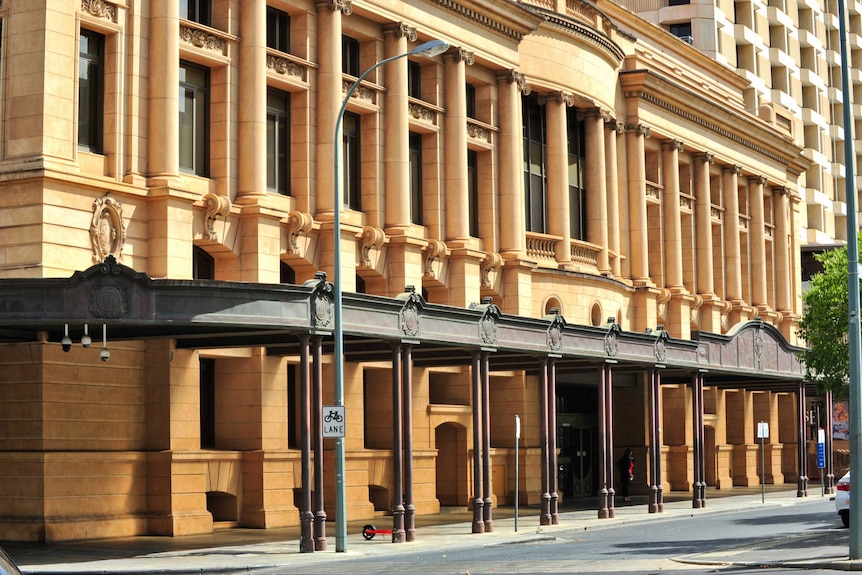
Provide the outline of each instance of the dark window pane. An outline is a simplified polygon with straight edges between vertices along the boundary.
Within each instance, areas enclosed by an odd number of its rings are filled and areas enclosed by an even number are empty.
[[[267,37],[267,47],[287,53],[289,52],[290,38],[290,22],[288,14],[272,7],[268,6],[266,15]]]
[[[421,225],[423,222],[422,187],[422,138],[420,134],[411,132],[409,135],[409,169],[410,197],[411,203],[410,210],[412,223]]]
[[[209,26],[211,25],[211,0],[180,0],[180,17],[190,21]]]
[[[82,30],[80,36],[79,62],[78,109],[78,145],[85,149],[96,152],[102,152],[104,73],[104,36],[88,31]]]
[[[193,246],[193,279],[207,280],[211,280],[215,279],[214,259],[211,255],[201,248],[197,246]]]
[[[359,51],[359,44],[358,40],[347,36],[342,36],[342,72],[350,75],[356,77],[360,76]]]
[[[466,111],[468,118],[476,119],[476,90],[474,85],[468,83],[466,86]]]
[[[209,74],[208,69],[197,66],[188,62],[181,62],[180,69],[179,122],[179,157],[180,168],[202,176],[208,175],[209,130],[208,113],[208,94]]]
[[[352,113],[346,113],[343,118],[342,131],[343,143],[342,147],[343,189],[342,201],[344,206],[357,211],[361,211],[360,170],[361,163],[360,148],[360,116]]]
[[[413,98],[421,99],[421,66],[416,62],[412,61],[408,61],[408,95]]]
[[[583,120],[578,120],[576,109],[569,109],[567,114],[568,166],[569,202],[570,208],[570,234],[573,239],[586,240],[586,218],[585,169],[586,162],[585,153],[585,133]]]
[[[469,206],[469,232],[472,237],[479,237],[478,210],[479,199],[478,166],[478,153],[472,150],[468,150],[468,184]]]
[[[215,359],[203,358],[199,360],[200,368],[200,443],[202,449],[214,449],[216,446],[215,429]]]
[[[266,150],[267,164],[267,189],[282,194],[289,195],[290,155],[290,94],[270,87],[267,92],[267,121],[266,126],[267,146]]]
[[[525,220],[528,231],[546,233],[546,196],[547,190],[544,110],[539,104],[536,96],[531,96],[523,99],[522,121],[523,119],[525,198]]]

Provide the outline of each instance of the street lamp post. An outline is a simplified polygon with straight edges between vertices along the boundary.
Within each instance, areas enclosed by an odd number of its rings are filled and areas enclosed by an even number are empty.
[[[862,558],[862,485],[862,442],[862,402],[860,380],[862,369],[862,350],[859,313],[860,309],[858,237],[857,222],[855,160],[852,111],[849,75],[845,0],[838,0],[839,32],[843,104],[845,183],[845,191],[847,210],[848,272],[848,304],[849,326],[848,336],[849,352],[849,405],[851,485],[849,555],[851,561]]]
[[[407,52],[381,60],[364,71],[353,83],[346,92],[336,120],[334,136],[334,179],[333,184],[334,210],[334,265],[333,287],[334,295],[334,349],[335,405],[344,406],[343,355],[342,292],[341,283],[340,214],[342,208],[341,191],[341,168],[340,164],[342,143],[341,130],[342,121],[349,101],[355,90],[366,77],[377,68],[400,58],[416,55],[430,58],[438,55],[449,49],[449,44],[441,40],[434,40],[422,44]],[[347,531],[346,524],[346,500],[344,476],[345,464],[344,438],[340,437],[335,439],[336,497],[336,552],[346,552]]]

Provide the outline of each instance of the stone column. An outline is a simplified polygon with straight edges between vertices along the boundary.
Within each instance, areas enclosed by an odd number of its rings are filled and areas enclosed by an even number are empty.
[[[791,262],[790,241],[790,218],[788,197],[790,190],[785,187],[774,187],[773,192],[773,202],[775,230],[774,245],[775,262],[774,269],[774,282],[776,293],[776,310],[787,316],[793,313],[790,294],[793,281],[792,273],[793,267]]]
[[[722,168],[722,188],[724,204],[724,257],[725,291],[724,298],[732,305],[731,320],[731,326],[745,316],[741,310],[745,303],[742,298],[741,263],[739,224],[738,179],[742,172],[741,166],[735,165]]]
[[[617,279],[621,276],[621,258],[620,217],[620,204],[618,178],[617,136],[624,131],[624,124],[611,118],[605,120],[604,126],[606,135],[605,142],[605,180],[607,199],[607,231],[608,237],[607,242],[608,250],[616,256],[610,261],[610,274]]]
[[[316,142],[316,176],[318,193],[313,194],[317,205],[309,208],[319,213],[327,213],[332,217],[333,204],[334,172],[334,130],[343,95],[342,66],[342,13],[349,15],[352,11],[351,0],[317,0],[317,31],[318,67],[316,71],[317,87]]]
[[[312,403],[310,358],[309,351],[309,336],[304,334],[299,336],[300,342],[300,404],[301,448],[301,508],[300,513],[301,527],[300,552],[315,552],[315,545],[313,534],[313,528],[314,514],[312,510],[312,481],[311,466],[312,456],[311,452],[312,442],[311,432],[312,418],[311,402]]]
[[[646,195],[645,151],[644,140],[649,135],[649,128],[641,124],[627,127],[626,141],[627,153],[628,187],[630,228],[630,240],[631,278],[635,286],[646,286],[652,284],[649,271],[648,236],[648,229]]]
[[[611,275],[611,267],[609,263],[609,216],[607,187],[608,179],[608,152],[605,140],[605,122],[608,116],[599,109],[593,109],[584,114],[586,159],[586,192],[589,196],[587,203],[587,239],[590,243],[600,246],[601,250],[597,255],[597,267],[600,274]],[[618,230],[618,218],[615,223],[615,230]],[[615,165],[615,149],[613,159]]]
[[[407,59],[403,58],[385,65],[382,71],[386,81],[384,125],[385,135],[383,147],[384,151],[385,225],[388,234],[402,235],[406,233],[411,223],[411,205],[409,171],[409,140]],[[416,29],[403,24],[398,24],[384,28],[384,54],[386,58],[407,52],[407,39],[416,40]],[[402,280],[399,285],[406,285]]]
[[[662,142],[662,167],[664,188],[662,196],[663,225],[665,234],[665,256],[666,260],[665,279],[665,285],[673,294],[685,292],[683,280],[680,201],[679,166],[679,154],[683,149],[683,144],[679,139]]]
[[[547,158],[548,208],[548,232],[561,238],[556,245],[556,258],[558,266],[565,269],[572,269],[571,251],[570,206],[568,188],[568,163],[567,106],[572,104],[571,95],[560,92],[547,95],[544,99],[545,103]]]
[[[762,176],[756,176],[748,178],[748,187],[750,214],[750,224],[749,233],[751,249],[751,259],[750,266],[752,281],[751,305],[762,311],[767,311],[771,308],[768,304],[766,284],[766,263],[765,226],[763,193],[766,178]]]
[[[152,3],[150,22],[150,46],[158,46],[158,50],[151,51],[149,62],[149,76],[159,80],[149,83],[149,123],[147,160],[149,177],[168,178],[175,177],[179,171],[179,134],[178,129],[179,107],[179,0],[160,0]]]
[[[238,118],[239,148],[237,204],[256,202],[251,196],[264,196],[266,192],[266,117],[267,95],[266,72],[266,2],[250,1],[240,3],[240,35],[242,39],[239,50],[239,95]]]
[[[456,49],[448,52],[444,57],[446,108],[444,123],[445,133],[444,157],[446,209],[446,244],[463,244],[469,240],[469,218],[470,208],[469,203],[466,126],[467,122],[466,81],[465,65],[473,63],[473,53],[463,49]]]
[[[405,520],[405,512],[403,492],[403,422],[402,418],[403,412],[403,384],[402,349],[401,342],[392,343],[392,420],[393,442],[393,524],[391,540],[394,543],[401,543],[406,541]]]
[[[521,116],[521,94],[530,92],[526,86],[524,76],[516,71],[510,70],[497,74],[499,109],[499,155],[500,231],[500,250],[502,254],[521,259],[525,254],[525,231],[524,212],[525,204],[523,166],[523,138]]]
[[[694,155],[695,228],[696,232],[696,258],[697,280],[696,292],[703,298],[699,316],[699,330],[721,333],[720,310],[717,304],[718,299],[714,291],[712,219],[711,212],[710,166],[714,161],[713,154],[707,152]]]
[[[540,525],[550,525],[552,520],[550,506],[551,499],[550,490],[550,474],[554,471],[550,469],[549,454],[550,449],[548,427],[549,422],[548,403],[548,358],[540,358],[539,387],[540,436],[541,466],[541,492],[540,515]]]
[[[481,352],[477,350],[472,352],[471,361],[472,430],[473,448],[472,462],[473,466],[473,510],[472,533],[484,533],[484,501],[482,497],[482,460],[481,456],[482,450],[482,392],[480,358]]]

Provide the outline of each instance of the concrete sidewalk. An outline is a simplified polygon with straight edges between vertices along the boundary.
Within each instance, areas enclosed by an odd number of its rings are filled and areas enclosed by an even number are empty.
[[[635,498],[635,503],[615,508],[615,519],[598,520],[595,507],[583,508],[595,498],[561,510],[559,525],[540,526],[536,508],[519,509],[517,533],[513,508],[494,508],[494,532],[471,534],[471,512],[463,511],[416,518],[417,541],[393,545],[388,535],[378,535],[367,541],[362,534],[362,527],[369,521],[349,523],[345,552],[335,553],[334,525],[327,525],[328,550],[311,553],[299,553],[299,528],[265,530],[243,529],[218,530],[209,535],[178,537],[142,537],[55,544],[29,544],[11,543],[1,544],[26,574],[121,574],[160,573],[177,575],[204,571],[231,572],[287,565],[312,567],[324,554],[327,560],[348,560],[352,558],[415,552],[424,549],[455,549],[467,546],[553,540],[558,531],[600,529],[627,523],[656,521],[765,506],[785,506],[822,499],[826,511],[834,510],[828,496],[823,497],[815,485],[808,498],[798,498],[795,490],[784,486],[771,486],[763,498],[760,488],[707,493],[707,506],[694,510],[687,494],[672,494],[666,499],[663,514],[648,514],[645,498]],[[862,562],[851,562],[848,557],[848,530],[838,528],[840,521],[835,513],[836,528],[714,552],[678,557],[677,561],[694,565],[721,565],[778,566],[847,570],[862,570]],[[391,528],[391,517],[381,517],[374,524],[379,529]]]

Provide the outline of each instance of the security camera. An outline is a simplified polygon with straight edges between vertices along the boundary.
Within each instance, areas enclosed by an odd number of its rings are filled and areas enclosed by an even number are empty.
[[[70,351],[72,346],[72,342],[71,338],[67,335],[62,338],[61,342],[62,348],[64,352],[68,352]]]
[[[100,358],[102,362],[107,362],[110,357],[110,351],[106,348],[102,348],[100,352]]]
[[[84,348],[88,348],[91,344],[92,338],[88,335],[84,335],[81,340],[81,343]]]

